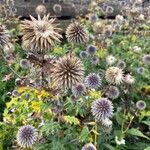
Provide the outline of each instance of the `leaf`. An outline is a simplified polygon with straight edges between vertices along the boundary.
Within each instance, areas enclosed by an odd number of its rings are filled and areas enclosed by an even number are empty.
[[[109,144],[104,144],[104,146],[110,150],[115,150],[115,148]]]
[[[146,125],[150,126],[150,121],[142,121],[142,123],[146,124]]]
[[[149,140],[150,140],[150,138],[144,135],[140,130],[133,128],[129,130],[128,129],[128,134],[135,136],[137,136],[145,138]]]
[[[150,150],[150,146],[144,149],[145,150]]]
[[[88,127],[87,126],[83,128],[79,137],[79,140],[82,142],[87,140],[89,136],[89,132],[90,134]]]
[[[72,116],[64,116],[65,121],[70,124],[79,125],[80,123],[78,119],[76,117]]]

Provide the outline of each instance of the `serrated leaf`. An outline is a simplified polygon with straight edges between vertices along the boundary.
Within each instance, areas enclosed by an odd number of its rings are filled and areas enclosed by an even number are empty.
[[[86,141],[89,136],[90,131],[89,131],[88,127],[84,127],[81,132],[80,137],[79,135],[79,139],[81,142]]]
[[[128,134],[135,136],[137,136],[145,138],[149,140],[150,140],[150,138],[146,136],[139,130],[135,128],[131,128],[133,129],[128,130]]]
[[[146,125],[150,126],[150,121],[142,121],[142,123],[146,124]]]
[[[80,123],[78,119],[76,117],[72,116],[64,116],[64,120],[68,123],[70,124],[79,125]]]

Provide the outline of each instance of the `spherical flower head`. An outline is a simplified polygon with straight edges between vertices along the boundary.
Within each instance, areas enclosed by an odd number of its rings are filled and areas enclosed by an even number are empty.
[[[108,28],[104,29],[103,33],[106,38],[113,36],[112,35],[112,29],[111,28]]]
[[[110,86],[108,90],[107,95],[108,97],[114,99],[118,98],[120,93],[118,88],[115,86]]]
[[[136,108],[139,110],[144,110],[146,107],[146,103],[143,101],[141,100],[136,103]]]
[[[94,73],[90,73],[85,79],[85,83],[86,87],[90,88],[91,89],[98,89],[101,85],[102,80],[100,76],[99,75]]]
[[[35,144],[36,141],[38,137],[38,133],[36,129],[32,126],[31,125],[27,125],[22,127],[18,130],[17,137],[16,135],[18,145],[24,148],[32,148],[33,144]]]
[[[91,63],[95,65],[97,65],[99,62],[99,58],[97,56],[93,56],[91,59]]]
[[[119,60],[117,64],[117,67],[121,69],[125,69],[126,65],[126,63],[124,61],[120,60]]]
[[[124,82],[126,82],[128,84],[134,84],[135,83],[135,79],[132,75],[128,74],[124,77]]]
[[[127,4],[126,0],[122,0],[124,1],[120,1],[120,3],[119,3],[121,7],[128,5]]]
[[[19,92],[17,90],[13,90],[12,93],[13,98],[14,97],[18,97],[19,96]]]
[[[29,67],[29,63],[27,59],[22,59],[20,62],[20,67],[24,69],[28,68]]]
[[[102,118],[101,123],[103,126],[109,128],[107,127],[112,127],[112,121],[108,118],[104,119],[103,120]]]
[[[21,85],[21,79],[19,78],[18,77],[15,81],[15,85],[17,86]]]
[[[78,44],[87,43],[89,40],[89,34],[87,30],[81,23],[77,22],[74,22],[72,23],[68,26],[66,31],[66,35],[68,42],[75,43],[73,44]]]
[[[118,84],[122,83],[123,79],[124,78],[122,69],[121,69],[117,67],[110,67],[106,70],[105,77],[105,78],[108,83],[117,84]]]
[[[113,113],[113,105],[111,101],[106,98],[101,98],[93,102],[91,107],[91,111],[93,115],[98,120],[103,120],[107,118],[111,118]]]
[[[53,81],[60,87],[64,88],[62,89],[67,89],[71,88],[72,90],[72,87],[77,85],[78,83],[82,83],[84,79],[84,67],[82,63],[79,58],[76,57],[75,53],[74,53],[70,51],[70,52],[65,55],[57,60],[56,63],[53,64],[51,76]]]
[[[75,97],[76,98],[80,98],[78,97],[82,96],[82,94],[84,94],[86,90],[86,88],[84,84],[80,83],[75,86],[73,86],[72,91],[72,92]]]
[[[143,59],[143,63],[147,65],[150,65],[150,54],[146,54],[148,55],[144,55],[142,59]]]
[[[89,55],[94,55],[95,54],[97,50],[96,46],[93,45],[89,45],[86,50]]]
[[[54,12],[58,14],[60,14],[62,11],[62,6],[59,4],[54,4],[53,9]]]
[[[47,9],[46,8],[44,5],[38,5],[35,10],[36,14],[41,16],[46,14]]]
[[[96,150],[96,147],[91,143],[87,143],[89,144],[85,144],[82,148],[82,150]]]
[[[106,57],[106,62],[108,65],[112,65],[116,62],[116,58],[114,56],[110,55]]]
[[[89,54],[85,51],[81,51],[80,54],[80,58],[83,59],[87,57],[88,55]]]
[[[140,67],[138,68],[137,69],[137,73],[142,74],[144,73],[145,69],[144,67]]]
[[[97,14],[91,14],[90,16],[90,20],[93,24],[94,23],[98,20],[98,18]]]
[[[22,46],[26,49],[36,53],[40,53],[44,54],[51,50],[53,46],[55,46],[56,43],[59,42],[62,37],[59,33],[61,30],[61,29],[57,27],[59,25],[54,23],[55,22],[55,18],[49,19],[49,13],[47,16],[45,15],[41,18],[38,14],[38,19],[37,19],[32,16],[30,16],[31,20],[27,20],[23,21],[21,26],[21,30],[23,34],[22,41],[23,41],[23,45]]]
[[[114,8],[111,6],[107,6],[106,11],[107,14],[112,14],[114,12]]]

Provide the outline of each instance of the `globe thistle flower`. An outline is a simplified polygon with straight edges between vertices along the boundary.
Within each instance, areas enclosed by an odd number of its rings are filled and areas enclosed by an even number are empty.
[[[15,85],[20,86],[21,84],[21,79],[19,78],[18,77],[15,81]]]
[[[93,115],[98,120],[104,120],[104,119],[112,117],[113,111],[113,105],[111,101],[106,98],[101,98],[93,102],[91,107],[91,111]]]
[[[20,67],[24,69],[28,68],[29,67],[29,63],[27,59],[22,59],[20,62]]]
[[[65,89],[72,88],[72,87],[77,85],[78,83],[82,83],[82,82],[84,78],[84,69],[83,65],[80,60],[76,57],[74,53],[70,52],[68,53],[57,61],[56,62],[54,65],[54,67],[52,69],[52,80],[57,83],[59,83],[57,84]]]
[[[81,83],[80,83],[75,86],[73,86],[72,91],[72,92],[75,97],[75,98],[79,98],[81,95],[85,93],[86,89],[85,85]]]
[[[89,55],[94,55],[95,54],[97,49],[96,46],[92,45],[89,45],[86,50]]]
[[[31,20],[32,21],[27,20],[23,21],[21,26],[21,30],[23,34],[23,39],[22,37],[23,43],[23,47],[29,50],[42,53],[46,53],[47,51],[51,50],[53,46],[54,46],[56,42],[60,42],[60,38],[62,38],[62,37],[58,32],[62,30],[56,26],[58,25],[56,24],[54,24],[55,18],[49,19],[49,15],[45,16],[45,14],[43,18],[42,19],[39,15],[37,20],[33,16],[30,16]]]
[[[59,4],[54,4],[53,9],[54,12],[58,14],[60,14],[62,11],[62,6]]]
[[[124,82],[126,82],[128,84],[134,84],[135,83],[135,79],[132,75],[128,74],[124,77]]]
[[[112,65],[116,62],[116,58],[114,56],[110,55],[106,57],[106,62],[108,65]]]
[[[91,14],[90,16],[90,20],[93,24],[94,23],[98,20],[98,18],[97,14]]]
[[[91,59],[91,63],[95,65],[97,65],[99,62],[99,58],[97,56],[93,56]]]
[[[120,93],[118,88],[115,86],[110,86],[108,90],[107,95],[108,97],[114,99],[118,98]]]
[[[80,54],[80,58],[84,59],[85,58],[89,55],[88,54],[86,51],[81,51]]]
[[[127,4],[126,0],[122,0],[124,1],[120,1],[119,3],[121,7],[128,5]]]
[[[0,24],[0,48],[3,48],[8,42],[9,44],[10,36],[7,30],[6,31],[6,27]]]
[[[121,69],[117,67],[110,67],[106,70],[105,77],[106,81],[113,84],[120,84],[123,80],[124,76],[123,78],[123,73],[122,69]]]
[[[112,29],[111,28],[108,28],[104,29],[103,33],[106,38],[113,36],[112,35]]]
[[[18,91],[17,90],[13,90],[12,93],[13,98],[14,97],[18,97],[19,95]]]
[[[36,141],[38,137],[38,133],[36,129],[32,126],[30,125],[25,125],[27,126],[22,126],[18,131],[17,135],[16,136],[18,145],[24,148],[32,148],[33,144],[35,144]]]
[[[145,69],[144,67],[140,67],[138,68],[137,69],[137,73],[142,74],[144,73]]]
[[[89,36],[88,31],[82,26],[84,25],[82,25],[78,22],[74,22],[72,23],[68,26],[68,27],[66,31],[66,35],[68,42],[70,42],[76,44],[84,43],[88,42],[89,38]]]
[[[112,121],[108,118],[104,119],[101,120],[102,125],[106,126],[107,127],[112,126]]]
[[[45,15],[47,10],[45,6],[43,5],[38,5],[35,10],[36,14],[42,16],[44,16]]]
[[[148,55],[144,55],[142,59],[143,59],[144,64],[150,65],[150,54],[146,54]]]
[[[106,13],[108,14],[112,14],[114,12],[114,8],[111,6],[107,6],[106,9]]]
[[[82,148],[82,150],[96,150],[96,147],[91,143],[87,143],[89,144],[85,144]]]
[[[146,103],[143,101],[141,100],[136,103],[136,108],[139,110],[144,110],[146,107]]]
[[[126,65],[126,63],[124,61],[120,60],[119,60],[117,64],[117,67],[121,69],[125,69]]]
[[[96,89],[100,87],[101,85],[102,80],[100,76],[99,75],[94,73],[90,73],[85,79],[85,83],[86,87],[90,88],[91,89]]]

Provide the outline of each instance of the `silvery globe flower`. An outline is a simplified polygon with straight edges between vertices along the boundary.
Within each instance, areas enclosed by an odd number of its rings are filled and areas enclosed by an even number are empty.
[[[99,75],[94,73],[90,73],[85,79],[85,83],[86,87],[90,88],[91,89],[96,89],[100,87],[101,85],[102,80],[100,76]]]
[[[113,111],[113,105],[111,101],[106,98],[101,98],[93,102],[91,107],[91,111],[93,115],[98,120],[104,120],[104,119],[112,117]]]
[[[89,144],[85,144],[82,148],[82,150],[96,150],[96,147],[91,143],[87,143]]]
[[[118,88],[115,86],[110,86],[108,90],[107,95],[109,98],[115,99],[119,97],[119,93],[120,93]]]
[[[35,144],[36,141],[38,137],[38,133],[37,131],[33,126],[29,125],[24,125],[26,126],[23,126],[19,129],[17,134],[16,136],[18,145],[24,148],[32,148],[33,144]]]
[[[144,110],[146,107],[146,103],[143,101],[141,100],[137,102],[136,105],[137,109],[140,110]]]

